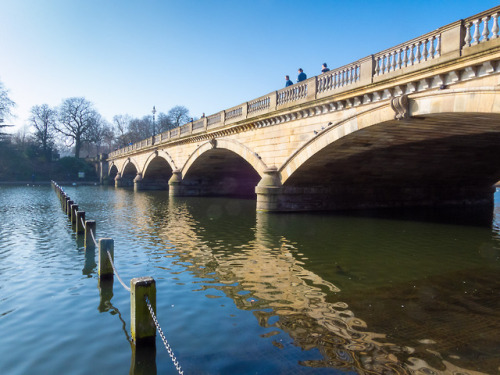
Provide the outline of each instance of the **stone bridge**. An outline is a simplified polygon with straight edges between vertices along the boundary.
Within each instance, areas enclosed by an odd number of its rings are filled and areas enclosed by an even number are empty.
[[[388,207],[478,204],[492,205],[494,185],[500,179],[500,70],[499,6],[469,18],[452,23],[422,36],[328,72],[115,151],[103,163],[103,178],[113,179],[117,187],[132,186],[136,189],[168,189],[171,196],[257,196],[257,210],[278,211],[324,210]]]

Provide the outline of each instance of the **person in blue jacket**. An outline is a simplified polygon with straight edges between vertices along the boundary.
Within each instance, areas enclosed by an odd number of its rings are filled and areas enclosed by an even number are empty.
[[[290,79],[288,75],[286,75],[285,78],[286,82],[285,87],[287,87],[293,85],[293,83]]]
[[[298,73],[297,83],[303,81],[307,79],[307,77],[305,73],[304,73],[302,68],[300,68],[298,69],[299,75]]]

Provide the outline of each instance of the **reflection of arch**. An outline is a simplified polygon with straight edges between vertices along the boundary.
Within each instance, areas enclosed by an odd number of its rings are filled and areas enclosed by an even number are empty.
[[[480,114],[485,118],[490,117],[492,123],[497,122],[497,115],[500,111],[500,101],[499,90],[491,89],[470,89],[439,91],[431,94],[427,93],[415,94],[410,98],[409,111],[410,116],[414,117],[438,115],[461,114]],[[395,113],[386,102],[376,107],[354,115],[328,127],[306,143],[289,157],[280,168],[281,180],[283,184],[302,166],[313,156],[322,150],[348,135],[372,126],[395,121]],[[415,121],[411,117],[407,121]],[[396,124],[404,124],[404,121]]]
[[[152,161],[157,158],[163,159],[169,166],[172,171],[177,169],[176,168],[175,163],[168,153],[162,150],[157,150],[149,155],[146,161],[142,170],[143,175],[143,179],[148,173],[148,168]]]
[[[192,153],[182,168],[182,176],[184,177],[190,168],[201,155],[208,151],[212,150],[213,148],[224,149],[231,151],[238,155],[254,168],[254,169],[261,177],[264,176],[264,171],[268,168],[258,155],[242,144],[234,140],[220,139],[216,139],[203,144]]]

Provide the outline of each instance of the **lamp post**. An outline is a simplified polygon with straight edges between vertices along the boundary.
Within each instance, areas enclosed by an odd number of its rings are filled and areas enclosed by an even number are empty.
[[[153,108],[152,112],[153,116],[153,129],[152,134],[153,132],[152,144],[156,143],[155,142],[155,137],[156,133],[155,124],[155,116],[156,110],[154,105]]]

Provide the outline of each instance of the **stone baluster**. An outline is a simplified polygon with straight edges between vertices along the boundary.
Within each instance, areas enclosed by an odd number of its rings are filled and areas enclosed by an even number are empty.
[[[435,49],[434,45],[436,37],[437,36],[432,36],[434,37],[430,38],[429,55],[430,59],[433,59],[435,54]]]
[[[429,40],[428,38],[424,40],[422,44],[423,44],[423,56],[422,56],[424,61],[427,61],[428,57],[428,49],[427,45]]]
[[[386,54],[382,55],[381,61],[380,74],[384,74],[385,72],[385,61],[386,55],[384,55]]]
[[[405,53],[405,49],[401,47],[397,54],[398,56],[397,65],[399,70],[400,69],[403,67],[402,55]]]
[[[471,44],[472,38],[470,28],[471,30],[472,24],[470,21],[465,27],[466,29],[466,34],[464,38],[464,42],[467,47],[471,46]]]
[[[421,50],[421,46],[422,42],[420,41],[419,41],[416,46],[416,63],[420,63],[422,57]]]
[[[415,56],[414,53],[415,44],[413,42],[410,47],[410,48],[409,65],[413,65],[414,63]]]
[[[489,40],[489,32],[490,34],[488,23],[490,19],[490,16],[487,16],[482,19],[483,23],[482,42],[485,42]]]
[[[480,19],[473,21],[474,27],[474,31],[473,36],[472,45],[477,45],[479,42],[480,33],[479,30],[479,25]]]
[[[436,44],[435,51],[436,49],[435,56],[436,57],[440,57],[441,51],[441,35],[437,35],[436,38]]]
[[[500,29],[498,23],[498,19],[499,13],[495,13],[493,16],[493,21],[492,30],[492,39],[498,38],[499,36],[499,31]]]
[[[396,70],[396,51],[392,51],[394,52],[391,52],[390,57],[391,55],[391,70],[394,71]]]
[[[407,46],[404,48],[403,55],[403,60],[402,62],[404,67],[406,67],[408,64],[408,54],[409,46]]]
[[[374,74],[378,76],[379,74],[380,76],[380,57],[379,57],[375,59],[375,65]]]
[[[354,81],[354,68],[355,67],[351,66],[349,75],[350,75],[349,85],[350,83],[351,85]]]

